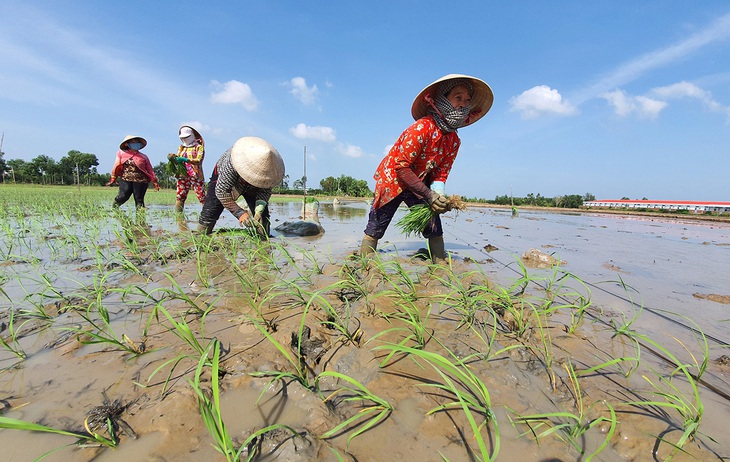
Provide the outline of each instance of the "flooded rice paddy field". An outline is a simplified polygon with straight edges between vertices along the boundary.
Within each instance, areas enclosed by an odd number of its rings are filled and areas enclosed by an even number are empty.
[[[183,219],[163,199],[148,193],[149,208],[143,214],[126,207],[114,214],[110,206],[113,190],[89,197],[82,194],[27,198],[1,193],[0,338],[0,444],[7,460],[101,460],[282,460],[551,460],[726,460],[730,455],[726,426],[730,408],[727,338],[730,255],[730,225],[700,221],[523,211],[513,218],[509,210],[476,207],[444,215],[446,250],[453,256],[446,265],[434,266],[414,256],[425,241],[402,236],[392,224],[374,260],[364,261],[352,256],[361,240],[369,206],[362,202],[321,203],[319,218],[325,234],[313,237],[278,236],[263,244],[235,227],[235,219],[224,214],[211,238],[194,234],[199,205],[190,203]],[[300,202],[272,203],[272,226],[299,219]],[[562,262],[548,268],[534,268],[519,256],[533,248]],[[9,422],[38,424],[77,436],[9,428]],[[232,448],[226,456],[214,446],[225,447],[227,434]]]

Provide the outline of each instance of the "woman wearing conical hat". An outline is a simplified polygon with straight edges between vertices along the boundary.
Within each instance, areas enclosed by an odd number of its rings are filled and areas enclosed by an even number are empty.
[[[460,140],[457,129],[473,124],[488,112],[493,102],[493,93],[488,84],[478,78],[459,74],[449,74],[437,80],[421,91],[412,104],[411,113],[415,122],[404,131],[377,168],[374,177],[376,182],[374,198],[360,251],[361,256],[368,256],[375,251],[379,239],[383,237],[387,228],[400,204],[405,202],[409,207],[425,201],[435,214],[421,234],[428,239],[433,262],[446,258],[444,246],[442,225],[439,215],[450,209],[445,193],[445,184],[460,146]]]
[[[133,195],[137,208],[145,208],[144,199],[150,182],[152,182],[156,190],[160,189],[154,170],[148,156],[140,151],[147,145],[147,141],[142,137],[128,134],[121,143],[117,152],[110,179],[106,186],[111,186],[118,182],[120,190],[114,200],[113,206],[118,207],[125,203]]]
[[[265,140],[255,137],[244,137],[237,140],[234,145],[223,154],[217,162],[210,179],[204,205],[199,218],[199,231],[210,234],[224,209],[228,210],[242,225],[253,228],[266,238],[270,233],[270,217],[268,205],[274,187],[280,184],[285,174],[284,162],[278,151]],[[236,199],[243,196],[248,206],[248,211],[237,204]]]

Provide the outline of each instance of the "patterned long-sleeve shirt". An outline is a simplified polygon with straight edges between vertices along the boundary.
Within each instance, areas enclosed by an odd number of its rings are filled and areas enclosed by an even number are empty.
[[[223,206],[234,215],[238,220],[247,210],[240,207],[235,200],[239,197],[244,196],[247,200],[253,197],[253,201],[262,200],[268,203],[272,193],[272,188],[259,188],[251,185],[244,180],[233,167],[231,160],[231,148],[222,155],[216,165],[218,176],[215,192],[216,196]]]
[[[180,157],[184,157],[188,159],[186,164],[190,166],[194,173],[194,178],[201,180],[205,179],[202,167],[202,163],[205,155],[205,150],[204,146],[198,142],[192,146],[187,147],[181,144],[178,149],[177,156]]]
[[[460,146],[460,140],[456,132],[445,133],[440,130],[431,116],[426,116],[416,121],[404,131],[386,156],[381,162],[374,175],[376,185],[373,205],[376,209],[386,204],[403,192],[403,185],[399,183],[396,170],[404,167],[411,168],[420,179],[429,184],[433,181],[446,181]]]

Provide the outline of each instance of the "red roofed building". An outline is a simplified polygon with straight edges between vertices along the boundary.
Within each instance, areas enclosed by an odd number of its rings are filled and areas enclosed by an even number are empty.
[[[673,211],[686,210],[692,213],[696,213],[700,214],[707,213],[730,213],[730,202],[706,201],[663,201],[641,200],[596,200],[583,202],[583,206],[587,208],[609,208],[632,209],[646,209],[660,211]]]

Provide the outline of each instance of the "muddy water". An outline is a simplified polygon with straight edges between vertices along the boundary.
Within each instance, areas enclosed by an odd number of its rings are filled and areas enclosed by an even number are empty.
[[[618,303],[627,299],[653,313],[652,320],[676,313],[690,317],[707,334],[729,344],[730,306],[707,298],[710,294],[729,295],[730,289],[730,224],[690,220],[592,214],[520,211],[517,217],[513,217],[510,210],[474,207],[457,215],[453,212],[443,216],[446,250],[457,258],[468,258],[480,263],[483,269],[501,283],[507,283],[520,275],[518,258],[532,247],[562,260],[564,268],[588,284],[597,303]],[[309,245],[321,252],[338,254],[359,248],[368,209],[367,204],[352,203],[344,205],[321,204],[320,219],[327,233],[314,238],[307,238]],[[392,223],[380,245],[380,252],[386,254],[397,252],[408,256],[426,245],[423,239],[403,237]],[[277,204],[275,216],[295,220],[300,208],[295,204]],[[533,274],[549,274],[550,271],[531,270]],[[394,219],[394,223],[406,212],[402,209]]]
[[[477,268],[490,279],[506,285],[519,276],[518,256],[532,247],[554,255],[585,284],[570,284],[590,291],[595,307],[575,335],[563,331],[566,320],[557,316],[549,332],[555,366],[547,369],[540,349],[545,334],[534,329],[521,340],[503,332],[488,346],[467,328],[458,328],[459,316],[436,300],[450,274],[409,257],[423,245],[422,239],[402,237],[393,225],[381,242],[380,258],[401,265],[416,282],[416,309],[429,317],[430,339],[425,350],[464,358],[479,352],[468,367],[487,386],[495,421],[481,432],[491,453],[499,442],[498,460],[585,460],[571,445],[555,437],[541,439],[539,445],[510,421],[517,414],[577,411],[565,365],[585,368],[611,358],[632,356],[634,348],[605,324],[608,319],[618,322],[644,308],[634,328],[651,334],[675,354],[686,357],[675,338],[699,354],[687,315],[710,337],[711,360],[726,352],[715,340],[725,341],[729,306],[707,297],[730,294],[724,274],[730,267],[730,229],[727,225],[593,215],[568,215],[523,211],[514,219],[508,211],[477,208],[444,217],[446,248],[454,257],[451,272],[478,283]],[[427,385],[444,381],[428,364],[397,356],[388,361],[377,345],[404,340],[406,333],[396,319],[373,316],[372,312],[393,313],[400,308],[389,296],[351,302],[351,329],[357,324],[364,334],[359,345],[338,343],[336,334],[320,325],[327,317],[313,308],[306,319],[313,336],[329,348],[320,361],[310,365],[314,374],[333,370],[354,378],[395,408],[379,425],[348,442],[349,431],[324,441],[316,438],[363,408],[338,396],[322,401],[341,385],[326,380],[317,394],[294,380],[274,381],[251,374],[291,370],[291,364],[255,327],[239,280],[229,273],[228,254],[212,252],[205,257],[209,266],[203,281],[196,258],[147,259],[154,252],[176,252],[175,241],[185,241],[186,223],[177,224],[168,207],[149,207],[144,230],[138,238],[142,274],[116,271],[106,280],[110,288],[171,288],[170,274],[180,290],[200,305],[215,307],[202,322],[194,316],[185,317],[197,335],[222,341],[226,375],[221,379],[223,419],[238,445],[254,430],[275,423],[287,424],[302,434],[296,439],[281,431],[262,441],[263,460],[338,460],[382,461],[387,460],[470,460],[470,451],[479,451],[463,411],[429,412],[450,398]],[[4,351],[0,352],[0,408],[5,416],[68,429],[81,429],[86,411],[102,403],[102,390],[130,405],[122,416],[139,435],[136,441],[124,434],[116,450],[69,447],[50,454],[46,460],[222,460],[203,424],[195,397],[188,383],[196,364],[186,360],[164,385],[167,369],[156,373],[159,366],[187,349],[164,323],[150,322],[151,300],[115,292],[101,293],[115,332],[138,341],[144,338],[150,352],[136,358],[104,345],[83,345],[73,336],[61,342],[62,330],[79,322],[72,312],[56,313],[50,308],[54,328],[36,330],[20,340],[29,357],[21,362]],[[666,458],[671,451],[650,434],[677,441],[682,420],[674,410],[635,408],[621,403],[659,399],[641,375],[655,379],[651,371],[668,371],[667,364],[643,349],[641,370],[629,377],[614,373],[595,374],[580,380],[587,420],[606,413],[605,401],[617,407],[620,423],[599,460],[653,460]],[[322,270],[297,283],[306,290],[323,290],[340,279],[347,255],[359,247],[368,209],[365,203],[321,204],[320,221],[326,233],[306,238],[276,236],[274,240],[285,244],[293,261],[282,269],[292,275],[292,267],[306,268],[314,254]],[[95,260],[89,249],[54,255],[44,243],[29,244],[38,260],[14,260],[4,267],[4,289],[20,309],[42,293],[53,295],[38,276],[44,274],[56,289],[69,292],[98,282],[99,271],[87,268]],[[684,447],[692,457],[679,453],[673,460],[719,460],[730,455],[725,422],[729,411],[727,365],[711,361],[700,393],[705,407],[700,431],[718,442],[702,436]],[[32,460],[71,441],[64,437],[0,429],[0,446],[8,460]],[[300,327],[302,310],[285,297],[277,297],[263,315],[279,323],[271,337],[286,347]],[[113,248],[126,249],[118,234],[102,226],[100,231],[85,233],[81,240],[96,240],[116,263]],[[298,203],[272,205],[273,224],[300,218]],[[592,452],[610,428],[601,424],[579,439]],[[376,271],[364,276],[374,295],[394,290]],[[162,306],[179,316],[191,306],[181,297],[165,300]],[[322,295],[332,306],[343,307],[333,290]],[[224,215],[218,226],[223,229],[236,227],[234,219]],[[528,269],[535,277],[550,277],[552,270]],[[489,353],[510,345],[516,348],[487,360]],[[689,397],[692,391],[683,381],[672,382]],[[194,229],[196,211],[189,213],[187,226]],[[224,232],[212,241],[235,238]]]

